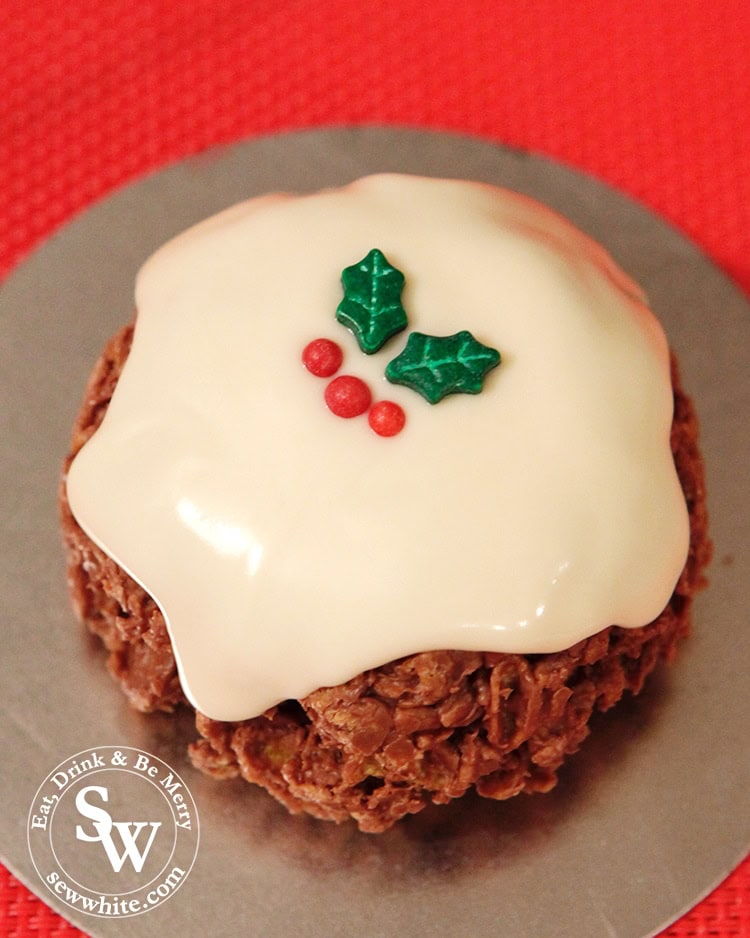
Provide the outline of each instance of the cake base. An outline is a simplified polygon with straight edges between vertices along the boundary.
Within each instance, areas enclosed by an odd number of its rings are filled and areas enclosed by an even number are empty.
[[[363,831],[378,832],[431,803],[443,804],[473,788],[482,796],[498,799],[552,789],[562,761],[577,750],[588,733],[591,714],[611,708],[626,691],[638,694],[647,676],[660,661],[671,661],[678,643],[689,631],[691,599],[704,582],[703,572],[712,552],[707,527],[703,466],[697,443],[698,428],[694,409],[682,389],[673,363],[675,409],[671,437],[673,455],[690,514],[690,554],[669,604],[657,619],[643,628],[628,629],[612,626],[560,653],[529,656],[444,650],[413,655],[360,674],[342,685],[318,690],[299,701],[288,701],[249,721],[223,723],[195,713],[199,738],[189,749],[195,766],[219,778],[240,776],[265,788],[292,812],[304,812],[337,822],[353,817]],[[183,694],[163,616],[152,598],[86,536],[71,516],[62,479],[60,501],[70,589],[77,617],[101,639],[109,654],[108,665],[135,708],[145,712],[189,706]],[[76,424],[65,468],[100,424],[130,348],[133,327],[129,325],[111,340],[92,374]]]

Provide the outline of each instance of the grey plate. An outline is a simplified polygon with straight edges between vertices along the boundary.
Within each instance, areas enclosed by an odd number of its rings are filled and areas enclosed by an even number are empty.
[[[4,860],[29,887],[92,935],[161,936],[243,931],[252,935],[441,936],[493,932],[506,936],[646,936],[656,932],[705,895],[744,856],[750,842],[750,704],[745,596],[750,573],[747,550],[750,495],[747,360],[750,349],[750,316],[743,296],[689,242],[651,214],[600,183],[546,160],[466,138],[401,130],[362,129],[316,131],[244,142],[159,172],[96,205],[54,237],[10,278],[0,292],[2,452],[0,456],[3,754],[0,833]],[[57,475],[85,380],[105,341],[131,315],[133,276],[146,255],[175,232],[237,200],[273,189],[309,190],[382,170],[465,177],[505,185],[546,201],[606,245],[625,268],[644,284],[682,362],[684,383],[699,403],[716,551],[711,588],[698,600],[694,634],[674,668],[657,674],[643,695],[597,721],[594,733],[552,794],[497,804],[469,798],[447,808],[430,810],[379,837],[287,814],[263,793],[238,783],[214,783],[192,770],[183,753],[190,725],[132,713],[105,672],[101,651],[75,626],[66,595],[56,515]],[[191,877],[169,904],[127,922],[73,914],[46,891],[32,867],[26,845],[25,821],[34,792],[54,766],[73,754],[97,745],[129,745],[152,751],[181,773],[196,799],[201,818],[201,846]]]

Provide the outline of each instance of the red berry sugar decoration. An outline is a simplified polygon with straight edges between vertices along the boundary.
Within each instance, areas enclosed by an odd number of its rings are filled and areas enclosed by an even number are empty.
[[[384,437],[390,437],[396,435],[403,429],[405,422],[405,414],[401,406],[390,400],[381,400],[372,405],[368,414],[368,422],[372,430],[377,434]]]
[[[334,415],[347,419],[359,416],[367,412],[369,425],[378,436],[391,437],[401,431],[405,422],[405,417],[402,407],[390,401],[379,401],[372,405],[372,395],[367,385],[360,378],[350,375],[341,375],[328,383],[324,393],[325,403]],[[343,353],[341,347],[335,342],[326,338],[317,338],[308,343],[303,350],[301,358],[306,369],[312,374],[318,377],[330,377],[338,371],[343,361]]]
[[[372,398],[369,388],[360,378],[349,375],[341,375],[330,381],[325,390],[324,396],[326,405],[333,414],[345,418],[352,418],[365,413],[370,406]]]
[[[329,377],[336,373],[341,366],[343,359],[343,353],[340,346],[335,342],[326,338],[317,338],[308,343],[305,347],[302,354],[302,362],[309,372],[318,377]]]

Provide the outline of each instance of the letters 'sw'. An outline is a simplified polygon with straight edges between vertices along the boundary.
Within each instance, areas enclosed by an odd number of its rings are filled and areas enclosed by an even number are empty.
[[[76,838],[81,841],[94,842],[101,842],[114,872],[119,873],[128,858],[136,872],[141,872],[161,822],[113,822],[111,815],[105,809],[87,801],[86,797],[89,792],[96,792],[104,802],[108,802],[108,791],[105,787],[89,786],[84,788],[77,794],[75,804],[80,814],[93,822],[95,834],[87,833],[80,824],[76,826]],[[113,828],[119,837],[121,845],[120,853],[112,837]],[[138,843],[139,839],[143,839],[142,834],[147,838],[142,850]],[[145,828],[150,828],[150,833],[145,832]]]

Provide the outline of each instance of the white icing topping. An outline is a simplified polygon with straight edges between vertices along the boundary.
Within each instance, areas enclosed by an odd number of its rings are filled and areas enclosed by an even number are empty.
[[[178,236],[147,261],[137,281],[138,320],[133,347],[102,426],[74,460],[68,479],[69,504],[83,529],[156,598],[166,616],[184,689],[196,707],[215,719],[240,720],[408,653],[443,648],[529,653],[559,651],[613,623],[632,628],[648,623],[665,607],[687,555],[688,517],[669,448],[672,401],[666,339],[635,286],[600,247],[545,207],[518,195],[478,184],[388,175],[306,197],[270,196],[238,205]],[[432,407],[412,390],[386,383],[383,368],[403,348],[409,330],[447,336],[465,328],[504,357],[478,396],[454,394]],[[410,326],[375,355],[365,356],[335,317],[342,269],[360,260],[375,246],[407,277],[403,300]],[[347,420],[333,416],[322,403],[326,380],[311,376],[299,362],[304,344],[316,337],[332,337],[346,350],[342,371],[367,380],[375,399],[397,400],[408,415],[404,431],[389,440],[374,435],[364,417]]]

